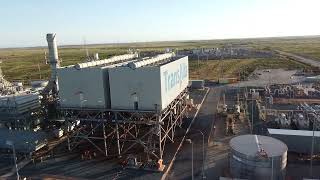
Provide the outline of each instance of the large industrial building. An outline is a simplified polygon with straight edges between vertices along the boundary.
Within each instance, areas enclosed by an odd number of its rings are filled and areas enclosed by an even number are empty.
[[[122,65],[122,64],[127,63],[126,60],[130,61],[131,60],[138,57],[137,54],[128,54],[126,55],[118,56],[103,60],[72,65],[66,67],[62,67],[57,69],[58,73],[59,94],[60,102],[61,107],[70,107],[77,108],[81,107],[86,108],[110,108],[110,91],[108,71],[110,68]]]
[[[174,53],[166,53],[168,54],[163,54],[164,58],[170,57],[169,58],[161,61],[161,56],[152,58],[149,60],[138,61],[129,63],[128,66],[122,66],[110,69],[109,74],[110,81],[111,107],[113,109],[125,109],[132,110],[130,109],[152,110],[161,111],[167,108],[170,103],[182,92],[187,88],[189,78],[188,77],[188,57],[174,57]],[[152,63],[154,60],[156,64]],[[160,61],[156,61],[158,58]],[[147,63],[150,61],[151,64]]]
[[[61,107],[86,108],[90,108],[97,109],[102,108],[106,109],[147,110],[155,110],[160,111],[166,108],[188,85],[188,57],[175,57],[173,52],[164,54],[149,58],[139,59],[136,54],[129,54],[117,57],[118,59],[112,58],[95,62],[85,63],[58,68],[58,78],[60,103]]]
[[[7,81],[1,75],[0,88],[0,125],[2,134],[10,136],[0,142],[0,149],[10,150],[11,146],[15,146],[15,150],[34,159],[45,154],[58,145],[65,145],[66,149],[89,152],[109,157],[133,158],[126,160],[136,166],[138,162],[151,169],[163,170],[162,160],[165,150],[165,144],[174,141],[176,127],[181,125],[187,110],[188,93],[187,88],[189,79],[188,70],[188,56],[178,56],[173,52],[168,51],[151,57],[139,57],[138,53],[131,52],[127,54],[115,56],[105,59],[94,58],[82,63],[61,67],[55,34],[47,34],[47,38],[49,53],[49,62],[51,69],[51,78],[39,87],[31,89],[23,89],[22,85],[16,86]]]
[[[187,88],[189,79],[188,72],[188,56],[176,56],[174,52],[167,52],[151,57],[138,57],[138,53],[133,53],[112,57],[108,59],[97,60],[63,67],[58,67],[52,70],[57,72],[57,78],[54,84],[57,86],[57,97],[58,110],[67,124],[68,148],[71,151],[79,148],[86,140],[91,146],[92,151],[97,151],[108,157],[113,156],[123,157],[130,152],[130,157],[137,158],[154,167],[159,170],[163,170],[162,160],[165,149],[165,144],[169,141],[173,142],[175,133],[176,126],[181,126],[183,117],[186,115],[188,93]],[[53,41],[48,41],[50,47],[56,44],[54,38]],[[50,56],[55,61],[59,57]],[[58,48],[51,48],[56,51]],[[57,54],[55,51],[50,53]]]
[[[188,56],[178,55],[171,51],[160,53],[148,53],[152,56],[141,57],[140,53],[131,51],[126,54],[101,59],[96,55],[94,59],[87,59],[81,63],[61,67],[55,34],[47,34],[51,75],[49,80],[31,82],[32,88],[24,87],[19,83],[14,84],[4,79],[0,72],[0,137],[0,152],[7,155],[14,156],[13,160],[26,158],[29,162],[36,162],[51,157],[58,159],[59,163],[77,164],[81,172],[86,159],[90,169],[93,162],[103,161],[102,174],[125,169],[142,169],[162,174],[166,177],[176,159],[180,160],[175,166],[187,171],[185,162],[189,155],[191,156],[192,177],[194,177],[194,158],[197,166],[201,167],[201,177],[205,178],[206,168],[216,174],[234,178],[255,179],[285,179],[287,170],[293,158],[304,161],[310,159],[311,173],[314,159],[318,161],[320,149],[320,114],[319,97],[320,85],[267,85],[263,87],[235,87],[229,86],[219,87],[211,92],[209,87],[204,88],[205,80],[196,80],[189,82],[189,67]],[[191,155],[187,146],[183,149],[186,153],[175,158],[185,141],[191,143]],[[184,121],[189,109],[192,116]],[[66,157],[67,161],[60,161],[66,154],[71,157]],[[214,167],[210,167],[211,157],[214,161]],[[193,100],[198,105],[192,110]],[[51,163],[44,163],[52,170]],[[174,172],[179,175],[180,169]],[[76,162],[73,155],[78,156]],[[194,151],[198,156],[193,157]],[[191,131],[199,133],[193,135]],[[202,147],[198,146],[201,140]],[[270,73],[269,69],[264,73]]]

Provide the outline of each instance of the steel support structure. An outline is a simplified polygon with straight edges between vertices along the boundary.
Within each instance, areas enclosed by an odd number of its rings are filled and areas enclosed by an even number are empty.
[[[166,142],[174,142],[174,138],[176,127],[180,127],[183,119],[187,112],[187,105],[188,91],[184,90],[167,108],[162,111],[124,110],[103,109],[65,108],[60,108],[61,113],[69,126],[67,135],[68,137],[68,148],[70,151],[78,149],[79,145],[85,145],[88,150],[99,152],[107,157],[121,157],[125,155],[132,155],[144,161],[154,160],[156,162],[163,159]],[[80,120],[80,124],[75,123]]]

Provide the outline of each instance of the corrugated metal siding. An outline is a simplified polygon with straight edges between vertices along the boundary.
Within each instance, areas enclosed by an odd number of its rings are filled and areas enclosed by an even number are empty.
[[[96,108],[108,108],[109,104],[108,73],[106,68],[97,67],[78,69],[72,68],[62,68],[58,69],[58,74],[59,94],[61,107]]]
[[[238,178],[257,179],[284,179],[285,170],[287,163],[287,146],[282,142],[276,139],[270,137],[264,136],[257,136],[259,146],[258,148],[257,142],[254,135],[243,135],[232,138],[230,142],[230,171],[233,176]],[[259,156],[259,148],[263,149],[267,156]],[[273,178],[272,175],[272,171],[273,173]]]
[[[0,149],[11,149],[12,147],[7,144],[7,141],[10,141],[14,143],[15,148],[17,152],[27,153],[35,151],[37,148],[43,144],[46,144],[46,140],[47,138],[46,134],[43,132],[24,131],[12,130],[1,128],[0,131]]]
[[[170,63],[164,65],[160,67],[161,71],[161,95],[162,109],[166,108],[185,88],[187,88],[189,82],[188,57],[186,56]]]
[[[168,106],[188,85],[189,78],[188,65],[188,57],[184,57],[160,66],[146,66],[133,69],[127,66],[111,67],[94,67],[77,69],[71,67],[58,69],[58,74],[59,94],[61,107],[96,108],[103,108],[122,109],[133,110],[135,106],[135,101],[138,100],[138,110],[162,110]]]
[[[309,133],[304,133],[302,130],[301,133],[296,133],[296,131],[301,131],[299,130],[292,130],[295,133],[285,134],[273,134],[269,132],[275,132],[273,131],[275,130],[271,131],[268,129],[270,136],[274,138],[278,139],[284,142],[288,147],[288,151],[291,152],[301,153],[306,154],[310,154],[311,150],[312,138],[312,131],[307,132]],[[320,153],[320,137],[315,136],[314,147],[314,152],[315,154]],[[275,129],[280,131],[278,132],[282,132],[282,130],[281,129]],[[286,132],[291,130],[286,130],[285,132]],[[301,134],[299,135],[293,135],[295,134]],[[309,134],[309,136],[307,136],[305,135]]]
[[[156,110],[163,110],[187,87],[189,79],[188,70],[188,57],[184,57],[175,61],[159,66],[147,66],[134,69],[127,67],[118,67],[109,69],[109,78],[110,86],[111,106],[112,109],[127,109],[131,110],[134,109],[134,95],[136,95],[138,100],[138,110]]]
[[[37,94],[19,94],[15,95],[5,96],[0,97],[0,115],[1,113],[0,119],[6,119],[6,116],[15,115],[23,114],[24,113],[29,112],[32,110],[34,110],[40,108],[41,105],[40,104],[39,94],[35,93]]]
[[[155,110],[155,104],[161,105],[160,71],[159,67],[153,67],[143,67],[135,69],[132,69],[128,67],[120,67],[109,69],[110,94],[111,96],[111,109],[127,109],[131,110],[134,109],[134,95],[136,94],[138,101],[138,109],[145,110]]]
[[[247,179],[257,179],[262,180],[277,179],[281,180],[285,178],[286,169],[284,168],[283,167],[283,163],[281,159],[274,159],[273,162],[269,161],[269,164],[261,164],[262,162],[257,159],[256,161],[252,161],[250,165],[249,161],[246,159],[242,159],[238,157],[237,157],[233,154],[231,154],[229,159],[230,165],[230,171],[233,177]],[[272,171],[273,173],[273,178],[272,175]]]

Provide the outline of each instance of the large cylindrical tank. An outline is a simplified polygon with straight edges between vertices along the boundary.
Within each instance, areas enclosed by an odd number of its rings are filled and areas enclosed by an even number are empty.
[[[230,156],[230,170],[231,174],[234,178],[249,179],[257,179],[262,180],[266,179],[271,180],[269,179],[279,180],[284,179],[285,175],[285,171],[287,163],[287,152],[288,148],[284,143],[279,140],[267,136],[253,135],[242,135],[231,139],[230,144],[231,149]]]

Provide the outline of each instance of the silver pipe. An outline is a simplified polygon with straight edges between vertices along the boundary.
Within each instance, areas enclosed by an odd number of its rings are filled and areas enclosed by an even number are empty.
[[[48,43],[49,55],[49,61],[51,69],[51,77],[48,84],[43,91],[44,94],[50,93],[51,89],[53,93],[56,93],[58,89],[57,84],[57,68],[61,67],[60,66],[60,62],[59,61],[57,45],[56,40],[56,34],[54,33],[50,33],[46,35],[47,43]]]
[[[175,56],[175,53],[173,52],[171,53],[167,53],[158,55],[149,59],[145,59],[140,61],[129,63],[128,66],[133,69],[134,69],[144,66],[155,63],[161,61],[171,58]]]
[[[103,65],[111,63],[116,63],[122,61],[130,60],[133,59],[138,58],[138,54],[136,53],[132,53],[134,54],[126,54],[117,56],[109,57],[111,58],[95,61],[83,63],[79,63],[73,66],[77,69],[85,68],[90,67],[96,66]]]

